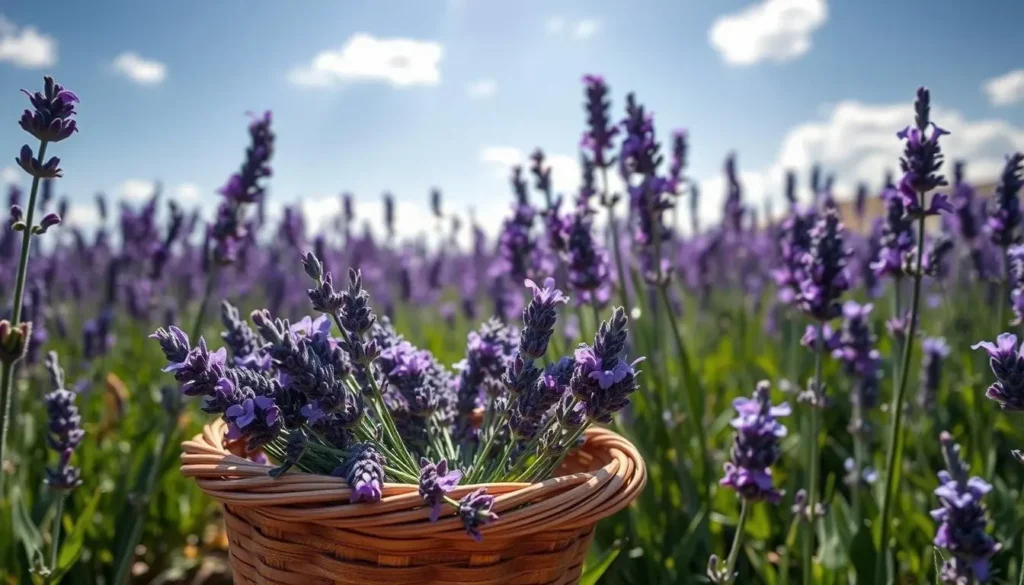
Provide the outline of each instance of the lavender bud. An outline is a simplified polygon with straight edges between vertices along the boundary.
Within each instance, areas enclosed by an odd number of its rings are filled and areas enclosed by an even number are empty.
[[[59,225],[61,223],[61,219],[59,215],[55,213],[49,213],[41,220],[40,224],[33,228],[33,233],[37,235],[46,233],[49,228]]]
[[[13,326],[6,320],[0,320],[0,363],[11,365],[23,359],[28,351],[30,341],[32,337],[32,324],[29,322],[24,322],[17,326]]]

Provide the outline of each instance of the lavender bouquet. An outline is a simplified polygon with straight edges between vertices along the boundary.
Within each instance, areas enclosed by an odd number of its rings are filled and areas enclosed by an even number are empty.
[[[638,390],[636,363],[625,358],[628,318],[620,307],[599,328],[592,345],[580,344],[572,357],[546,358],[560,307],[569,300],[549,277],[542,286],[525,280],[533,295],[524,310],[521,332],[492,318],[468,336],[466,358],[456,366],[457,375],[397,333],[387,318],[376,316],[358,270],[350,270],[348,287],[339,291],[318,257],[310,251],[301,259],[306,273],[315,284],[307,293],[318,318],[305,317],[294,324],[262,310],[252,312],[253,329],[230,303],[222,304],[225,346],[212,351],[202,337],[194,347],[186,333],[173,325],[154,334],[184,395],[202,398],[202,411],[221,416],[228,426],[227,439],[241,442],[249,454],[267,453],[280,464],[271,473],[277,477],[291,469],[344,477],[351,489],[351,502],[379,502],[385,481],[416,485],[435,522],[447,509],[461,518],[470,537],[481,539],[479,527],[495,519],[494,498],[483,487],[456,501],[447,495],[458,483],[483,484],[494,482],[538,482],[551,476],[592,423],[606,423],[629,402],[629,395]]]

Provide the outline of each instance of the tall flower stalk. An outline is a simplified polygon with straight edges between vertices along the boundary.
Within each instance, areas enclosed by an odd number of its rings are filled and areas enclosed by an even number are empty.
[[[842,315],[842,308],[839,302],[841,295],[850,287],[846,271],[847,259],[853,252],[845,247],[843,225],[839,220],[836,208],[827,205],[810,234],[810,246],[804,258],[803,279],[800,283],[796,299],[801,309],[816,321],[813,332],[815,361],[814,374],[809,391],[806,395],[809,406],[809,471],[807,488],[807,530],[803,543],[803,561],[804,583],[811,583],[816,515],[814,513],[818,503],[819,476],[820,468],[819,441],[821,411],[825,405],[824,389],[822,377],[823,358],[826,350],[825,324]]]
[[[771,467],[780,459],[782,452],[780,441],[787,435],[787,428],[776,419],[791,415],[791,408],[786,402],[774,407],[770,401],[770,386],[766,380],[758,383],[752,398],[738,398],[732,402],[738,416],[730,422],[736,433],[729,461],[724,464],[725,475],[719,482],[721,486],[734,490],[741,499],[741,507],[733,542],[724,567],[720,566],[717,556],[710,556],[707,574],[712,583],[731,585],[738,578],[737,563],[750,508],[755,503],[762,501],[777,505],[783,494],[774,487]]]
[[[611,122],[610,113],[609,87],[602,77],[595,75],[587,75],[582,78],[585,89],[585,101],[584,106],[587,116],[587,129],[581,140],[581,146],[585,153],[589,153],[591,162],[601,173],[601,187],[600,204],[606,208],[612,239],[612,245],[617,271],[620,300],[623,307],[628,307],[627,281],[622,256],[619,229],[614,209],[620,196],[610,192],[608,169],[616,163],[616,157],[609,155],[614,139],[620,129]]]
[[[898,188],[905,213],[917,222],[916,248],[904,261],[913,282],[909,320],[903,340],[903,352],[890,410],[892,418],[888,436],[882,506],[879,520],[881,524],[878,551],[887,551],[896,476],[902,460],[902,433],[905,395],[908,382],[915,335],[917,330],[922,285],[925,226],[926,217],[953,210],[944,194],[934,194],[928,207],[924,206],[926,193],[948,183],[940,173],[943,160],[938,138],[949,133],[930,122],[930,92],[923,87],[918,89],[915,104],[915,127],[909,127],[898,133],[898,137],[904,141],[904,155],[899,162],[904,175]],[[878,554],[875,575],[875,583],[887,583],[887,554]],[[902,315],[894,315],[898,320]]]
[[[271,129],[271,113],[268,111],[259,116],[254,115],[248,129],[251,139],[244,161],[239,171],[231,176],[218,192],[225,198],[217,210],[214,222],[208,228],[206,241],[212,245],[203,260],[207,268],[204,290],[192,329],[192,338],[199,337],[211,299],[216,288],[217,277],[221,267],[236,262],[244,245],[252,240],[250,233],[253,224],[244,222],[246,207],[263,202],[266,191],[264,180],[272,175],[269,162],[273,154],[274,135]],[[161,462],[167,460],[168,450],[175,446],[171,439],[177,426],[183,402],[180,394],[173,392],[166,402],[167,415],[166,424],[158,432],[154,451],[156,459],[149,465],[149,471],[142,484],[130,532],[118,554],[114,585],[121,585],[128,582],[136,545],[141,538],[144,525],[146,508],[155,487]]]
[[[57,214],[48,214],[38,225],[34,222],[41,180],[63,177],[59,157],[45,158],[48,145],[65,140],[78,130],[74,117],[77,113],[75,109],[79,99],[75,93],[56,83],[52,77],[45,76],[43,92],[32,94],[25,90],[33,109],[24,111],[19,123],[22,129],[40,141],[36,155],[28,144],[22,147],[16,162],[32,179],[27,209],[24,214],[18,205],[11,205],[11,229],[23,232],[12,306],[12,318],[6,327],[0,321],[0,331],[7,332],[0,336],[0,343],[7,348],[0,356],[0,467],[5,460],[9,422],[14,415],[11,411],[16,365],[25,354],[31,335],[31,324],[21,322],[29,256],[33,236],[43,233],[50,227],[61,222]],[[4,493],[4,473],[0,472],[0,498]]]

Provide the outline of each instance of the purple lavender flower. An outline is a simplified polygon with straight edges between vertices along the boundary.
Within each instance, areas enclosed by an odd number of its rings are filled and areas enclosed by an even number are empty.
[[[683,172],[687,164],[688,142],[688,132],[684,129],[677,129],[672,134],[672,157],[669,172],[669,177],[672,182],[672,191],[676,192],[679,186],[684,180]]]
[[[480,528],[498,519],[498,515],[493,510],[495,498],[487,494],[485,488],[480,488],[460,499],[458,513],[462,520],[468,535],[476,541],[481,542],[483,538]]]
[[[446,494],[453,490],[462,479],[462,472],[456,469],[451,471],[448,470],[448,461],[442,458],[436,465],[423,457],[420,461],[419,493],[425,504],[430,507],[430,521],[434,523],[438,520]]]
[[[1019,241],[1022,218],[1018,193],[1024,183],[1022,176],[1024,169],[1024,153],[1015,153],[1007,158],[998,184],[996,188],[995,201],[988,220],[988,226],[992,240],[996,245],[1004,248]]]
[[[350,498],[350,503],[367,502],[377,502],[381,500],[384,480],[385,476],[383,467],[386,463],[384,456],[368,443],[361,443],[352,447],[344,463],[334,470],[333,475],[345,478],[352,491]]]
[[[231,352],[234,363],[241,365],[253,365],[259,361],[259,354],[261,354],[261,345],[255,333],[241,316],[237,308],[225,300],[221,306],[221,320],[225,329],[221,334],[222,339]]]
[[[1024,322],[1024,246],[1018,245],[1008,247],[1006,259],[1009,263],[1009,270],[1011,286],[1010,302],[1015,317],[1011,324],[1014,325],[1019,325]]]
[[[742,188],[738,178],[736,167],[736,157],[735,153],[731,153],[727,156],[724,167],[726,179],[726,194],[724,212],[725,221],[735,233],[739,233],[742,229],[742,224],[745,211],[742,202]]]
[[[46,483],[54,490],[72,490],[82,483],[80,470],[69,464],[74,451],[80,444],[85,434],[81,427],[81,417],[75,404],[76,394],[66,389],[64,372],[59,364],[56,352],[49,352],[46,362],[46,367],[50,377],[53,390],[44,397],[48,418],[47,445],[59,454],[57,466],[46,469]]]
[[[277,436],[283,425],[282,412],[270,396],[255,396],[245,398],[239,403],[229,406],[224,413],[224,417],[228,424],[227,438],[233,440],[247,438],[247,450],[253,451],[270,442]],[[232,389],[225,389],[224,384],[234,384],[228,377],[221,381],[221,391],[230,393]]]
[[[1009,333],[1002,333],[997,338],[996,342],[979,342],[971,346],[972,349],[984,349],[990,356],[989,364],[997,380],[988,389],[986,393],[987,397],[997,402],[1003,410],[1012,411],[1024,411],[1024,345],[1018,352],[1016,335]]]
[[[518,352],[524,359],[533,360],[539,359],[546,354],[549,340],[554,331],[555,322],[557,318],[556,307],[560,304],[566,304],[569,298],[563,294],[561,290],[555,288],[555,280],[551,278],[546,278],[541,288],[532,280],[527,279],[524,284],[533,291],[533,297],[523,313],[524,328],[521,334]]]
[[[880,246],[878,256],[871,266],[877,276],[892,276],[898,278],[904,276],[903,261],[914,248],[915,239],[913,233],[913,225],[905,210],[904,201],[896,190],[888,187],[882,194],[886,209],[886,213],[879,242]]]
[[[35,111],[25,110],[18,124],[27,132],[43,142],[59,142],[71,136],[77,130],[77,123],[72,117],[76,115],[75,104],[79,102],[78,96],[73,92],[56,83],[52,77],[44,76],[44,91],[32,94],[25,90],[21,90],[29,99]]]
[[[208,235],[214,245],[213,256],[218,264],[229,264],[236,261],[243,245],[251,239],[249,226],[244,223],[241,211],[244,205],[263,202],[265,194],[265,185],[261,182],[272,175],[269,165],[274,149],[275,136],[271,129],[271,114],[268,110],[261,116],[252,115],[252,121],[249,126],[250,145],[247,149],[245,158],[239,172],[232,175],[218,192],[225,198],[217,210],[215,219],[208,229]]]
[[[457,381],[458,404],[457,409],[463,421],[463,430],[468,432],[471,414],[483,405],[484,386],[496,386],[516,351],[518,343],[518,331],[493,318],[482,324],[480,329],[469,333],[465,360],[456,366],[460,371]]]
[[[937,472],[940,484],[934,491],[939,500],[941,507],[932,511],[931,516],[939,525],[933,542],[935,546],[945,549],[952,555],[943,565],[938,574],[942,582],[958,585],[987,581],[990,575],[989,559],[1003,548],[985,530],[987,519],[982,499],[993,487],[979,477],[968,477],[968,466],[960,459],[960,446],[955,444],[951,435],[944,431],[940,438],[947,469]]]
[[[341,296],[339,320],[343,328],[358,337],[370,330],[376,321],[376,317],[369,304],[369,293],[363,288],[361,271],[357,269],[349,269],[349,287]]]
[[[610,300],[611,292],[610,261],[608,251],[600,246],[594,239],[592,231],[592,214],[588,211],[578,210],[570,219],[567,247],[565,254],[569,283],[573,288],[578,304],[590,304],[601,308]]]
[[[583,79],[586,99],[584,105],[587,115],[587,131],[583,134],[581,145],[585,151],[590,152],[593,163],[596,167],[604,169],[616,163],[615,156],[609,156],[609,152],[612,148],[612,143],[619,130],[610,120],[610,101],[608,97],[609,91],[608,86],[602,77],[595,75],[585,75]]]
[[[634,367],[645,358],[639,358],[630,363],[624,357],[628,321],[623,308],[619,307],[614,310],[610,320],[603,322],[596,333],[593,347],[582,344],[575,351],[575,366],[568,387],[576,399],[585,404],[587,418],[600,424],[612,421],[612,415],[629,405],[629,395],[639,389],[636,379],[640,372]]]
[[[927,215],[937,215],[940,210],[953,211],[944,194],[934,194],[929,209],[925,211],[921,199],[928,192],[938,187],[948,185],[946,179],[938,172],[944,162],[938,138],[949,133],[930,121],[930,91],[926,88],[922,87],[917,90],[917,98],[915,102],[915,127],[908,127],[896,134],[900,139],[905,141],[903,155],[900,160],[900,165],[904,175],[899,188],[908,215],[917,215],[923,213]],[[932,131],[928,133],[929,126]]]
[[[819,321],[827,321],[841,315],[842,311],[837,299],[850,287],[846,272],[847,259],[852,253],[846,248],[843,234],[844,228],[840,222],[835,208],[826,208],[822,216],[810,233],[810,247],[804,257],[804,277],[801,283],[797,299],[804,311]]]
[[[791,410],[787,402],[773,407],[770,402],[770,386],[766,380],[757,385],[752,399],[742,398],[735,399],[733,405],[739,415],[730,422],[736,430],[735,442],[730,453],[730,461],[724,465],[725,474],[719,484],[734,490],[743,498],[750,501],[767,501],[777,504],[783,495],[774,488],[771,468],[781,457],[780,439],[786,436],[788,430],[776,418],[791,415]]]
[[[922,348],[923,354],[920,379],[917,400],[919,407],[929,410],[934,406],[935,398],[941,383],[942,368],[944,360],[950,354],[950,348],[943,337],[929,337],[922,340]]]
[[[785,304],[794,303],[798,298],[801,284],[805,279],[805,263],[804,258],[811,246],[811,231],[816,221],[814,210],[801,210],[794,205],[786,219],[782,222],[780,238],[779,257],[779,267],[773,270],[772,274],[778,289],[778,300]]]

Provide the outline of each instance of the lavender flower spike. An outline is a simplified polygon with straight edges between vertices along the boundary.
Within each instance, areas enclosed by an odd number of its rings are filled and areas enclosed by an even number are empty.
[[[350,497],[350,503],[367,502],[376,502],[381,500],[384,480],[384,474],[383,467],[386,463],[384,457],[371,444],[363,443],[354,446],[344,464],[335,469],[332,475],[344,477],[352,490]]]
[[[46,469],[46,482],[53,490],[71,490],[82,484],[80,470],[70,465],[70,459],[74,451],[80,444],[85,434],[81,427],[81,417],[75,404],[76,394],[66,389],[63,369],[59,365],[56,352],[50,352],[45,363],[54,389],[44,397],[49,420],[48,425],[47,443],[50,448],[57,452],[59,456],[57,466]]]
[[[462,471],[456,469],[449,472],[447,460],[443,459],[435,465],[426,459],[422,458],[420,462],[419,494],[430,508],[430,522],[436,522],[439,518],[445,495],[456,487],[462,478]]]
[[[842,308],[838,301],[840,297],[850,286],[846,272],[847,259],[852,253],[845,245],[843,233],[844,228],[835,209],[827,207],[810,234],[811,240],[810,247],[803,260],[805,272],[797,298],[802,309],[817,320],[824,322],[842,315]]]
[[[1003,410],[1012,411],[1024,411],[1024,345],[1018,352],[1016,335],[1009,333],[1001,333],[995,343],[989,342],[979,342],[971,346],[972,349],[983,349],[988,352],[990,359],[989,363],[996,380],[988,389],[986,393],[987,397],[997,402]]]
[[[477,542],[482,542],[481,527],[498,519],[498,515],[493,510],[495,498],[487,494],[485,488],[480,488],[462,498],[459,503],[459,514],[464,524],[467,534]]]
[[[968,477],[968,466],[961,460],[959,447],[948,432],[942,432],[940,439],[948,470],[938,471],[940,485],[934,491],[942,507],[931,511],[931,517],[939,523],[933,544],[950,552],[952,556],[944,563],[939,572],[939,578],[944,583],[959,585],[985,582],[990,576],[989,559],[1003,547],[985,532],[986,512],[981,500],[993,487],[979,477]]]
[[[787,435],[787,428],[776,420],[792,413],[787,402],[773,407],[770,402],[770,386],[766,380],[757,385],[752,399],[738,398],[732,402],[738,416],[730,422],[736,430],[735,442],[732,448],[729,462],[725,463],[725,474],[719,484],[734,490],[743,498],[750,501],[765,500],[777,504],[783,494],[773,487],[771,468],[781,457],[780,439]]]

